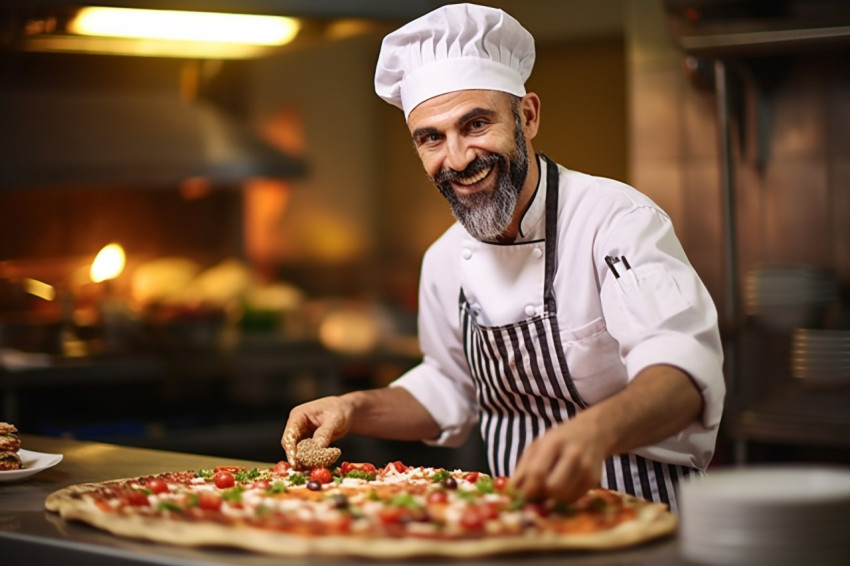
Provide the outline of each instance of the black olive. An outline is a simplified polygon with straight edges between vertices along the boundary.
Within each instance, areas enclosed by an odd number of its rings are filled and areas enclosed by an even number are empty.
[[[442,481],[442,485],[447,489],[453,490],[457,488],[457,480],[453,477],[448,477]]]
[[[332,507],[336,509],[344,509],[348,508],[349,504],[348,498],[345,494],[337,493],[329,497],[330,502]]]
[[[313,491],[321,491],[322,487],[322,486],[319,482],[314,480],[311,480],[306,483],[306,488]]]

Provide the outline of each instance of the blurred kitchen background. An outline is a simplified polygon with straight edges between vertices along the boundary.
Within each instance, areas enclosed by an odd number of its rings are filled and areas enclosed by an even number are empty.
[[[374,65],[383,34],[445,2],[426,0],[134,0],[97,2],[101,6],[283,16],[292,29],[274,28],[270,46],[220,42],[235,22],[200,43],[99,36],[97,14],[60,0],[6,0],[0,8],[0,416],[23,432],[267,461],[282,459],[279,438],[290,407],[317,396],[384,385],[419,361],[415,324],[419,260],[426,247],[453,222],[447,206],[422,171],[400,113],[373,93]],[[850,6],[842,0],[504,0],[483,2],[509,11],[536,36],[538,59],[527,88],[542,95],[542,128],[534,146],[570,168],[627,181],[655,199],[672,216],[687,253],[718,304],[726,347],[727,409],[715,462],[850,461],[850,65]],[[480,444],[474,439],[460,451],[350,437],[342,443],[345,459],[484,468]],[[128,27],[137,32],[145,19],[137,14]]]

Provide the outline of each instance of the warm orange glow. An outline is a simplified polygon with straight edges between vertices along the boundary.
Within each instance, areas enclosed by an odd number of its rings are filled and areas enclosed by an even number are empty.
[[[283,216],[289,197],[289,189],[286,183],[276,179],[254,178],[245,184],[243,203],[244,225],[244,237],[247,256],[253,261],[261,265],[269,265],[279,259],[281,246],[281,227],[283,220]]]
[[[91,265],[90,274],[92,281],[96,283],[116,278],[123,271],[125,263],[125,253],[122,247],[116,243],[111,243],[102,248]]]

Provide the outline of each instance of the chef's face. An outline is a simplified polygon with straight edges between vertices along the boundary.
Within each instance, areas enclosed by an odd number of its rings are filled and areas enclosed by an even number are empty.
[[[414,143],[428,175],[449,203],[453,214],[472,236],[480,240],[495,240],[505,233],[513,218],[518,198],[526,179],[528,170],[528,152],[519,109],[519,98],[493,91],[476,90],[451,93],[425,101],[411,112],[408,121]]]

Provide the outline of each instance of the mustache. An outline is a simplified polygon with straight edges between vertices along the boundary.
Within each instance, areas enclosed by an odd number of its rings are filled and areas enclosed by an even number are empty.
[[[434,182],[439,185],[446,185],[449,183],[458,181],[475,175],[481,171],[486,169],[500,162],[500,156],[497,154],[490,154],[486,156],[478,156],[462,171],[457,171],[450,169],[445,169],[438,172],[434,178]]]

